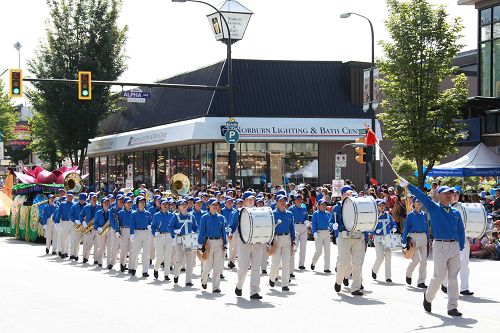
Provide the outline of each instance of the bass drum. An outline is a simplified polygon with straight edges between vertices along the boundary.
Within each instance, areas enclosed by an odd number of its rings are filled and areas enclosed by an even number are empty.
[[[238,229],[240,237],[243,243],[248,244],[265,244],[270,243],[274,236],[275,226],[273,213],[270,207],[254,207],[250,208],[241,208]]]
[[[349,197],[345,198],[342,204],[342,217],[345,228],[349,232],[369,232],[375,230],[378,222],[378,209],[375,200],[370,196],[368,197]]]
[[[465,235],[470,238],[478,238],[485,234],[487,227],[487,214],[485,209],[483,205],[479,203],[456,203],[452,206],[459,211],[463,221],[465,228]]]

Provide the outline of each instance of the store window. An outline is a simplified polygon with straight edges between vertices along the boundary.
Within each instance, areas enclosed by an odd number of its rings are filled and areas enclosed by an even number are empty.
[[[183,146],[179,147],[176,147],[172,148],[171,152],[172,154],[171,158],[172,162],[172,166],[173,174],[181,173],[185,175],[189,175],[189,147],[187,146]]]
[[[216,143],[215,146],[215,181],[221,184],[225,183],[229,178],[229,144],[224,142],[225,143]]]
[[[191,155],[190,168],[191,169],[190,176],[190,180],[193,185],[197,184],[201,182],[201,146],[199,145],[192,145],[190,151]]]
[[[480,94],[483,96],[496,97],[500,97],[500,6],[495,6],[495,7],[483,9],[479,13],[479,25],[480,35],[479,48],[480,52],[479,56],[480,76]]]
[[[262,175],[266,175],[266,169],[267,163],[266,159],[267,145],[266,143],[240,143],[238,155],[239,159],[239,166],[237,174],[239,180],[240,180],[242,188],[247,188],[260,187]],[[276,167],[280,169],[280,166]]]
[[[144,153],[141,151],[135,153],[134,160],[133,170],[134,188],[139,188],[142,183],[144,183]]]
[[[166,150],[162,149],[161,150],[157,150],[156,161],[156,167],[157,165],[156,174],[156,185],[155,185],[158,189],[161,185],[165,187],[165,180],[166,182],[165,173],[165,151]]]
[[[108,179],[109,191],[111,194],[114,190],[116,183],[116,174],[117,176],[116,167],[116,155],[111,155],[107,157],[108,173]]]
[[[155,186],[155,182],[156,172],[155,168],[156,156],[156,152],[153,150],[149,151],[144,152],[144,182],[148,188]]]
[[[95,191],[99,190],[100,172],[99,173],[100,167],[99,162],[100,158],[98,157],[97,156],[94,160],[94,168],[95,174],[93,188],[90,190]]]
[[[124,155],[120,154],[116,156],[116,168],[115,166],[116,174],[115,182],[116,186],[117,186],[121,188],[125,186],[125,176],[126,168],[124,160]]]
[[[493,134],[500,133],[500,114],[497,112],[493,113],[487,113],[484,119],[484,132],[487,134]]]
[[[101,156],[99,159],[99,177],[99,189],[103,191],[104,191],[104,193],[108,194],[109,190],[109,186],[107,178],[107,156]]]
[[[212,143],[205,144],[200,144],[200,157],[201,179],[201,183],[205,185],[209,185],[213,180],[213,166],[214,168],[213,160],[214,156],[213,154]]]

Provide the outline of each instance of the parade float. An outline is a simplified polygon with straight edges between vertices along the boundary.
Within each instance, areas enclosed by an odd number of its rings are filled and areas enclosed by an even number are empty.
[[[77,167],[62,167],[57,170],[51,172],[39,167],[32,169],[23,166],[22,171],[15,173],[20,183],[12,187],[12,201],[10,204],[10,210],[7,226],[4,218],[0,227],[0,233],[10,235],[14,238],[31,242],[35,242],[41,237],[43,237],[43,229],[39,221],[40,214],[43,208],[47,203],[47,195],[52,193],[56,194],[60,189],[71,190],[77,193],[83,190],[83,180]]]

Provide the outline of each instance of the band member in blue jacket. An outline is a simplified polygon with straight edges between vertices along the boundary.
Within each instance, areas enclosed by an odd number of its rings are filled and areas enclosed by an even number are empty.
[[[112,235],[114,238],[113,243],[112,252],[106,255],[111,257],[107,268],[111,270],[116,262],[121,243],[119,237],[120,239],[120,226],[119,213],[124,207],[124,196],[121,194],[117,194],[115,202],[112,208],[110,204],[110,222],[112,229]]]
[[[282,291],[289,291],[290,273],[290,257],[293,250],[295,239],[295,233],[294,218],[292,213],[286,209],[287,201],[287,197],[284,195],[278,195],[276,198],[276,208],[273,212],[275,224],[275,238],[274,242],[277,242],[275,252],[272,259],[271,269],[269,279],[270,286],[274,287],[280,265],[282,268]]]
[[[314,212],[312,216],[312,232],[314,237],[316,250],[312,260],[311,266],[311,270],[314,270],[317,262],[322,254],[324,248],[324,273],[331,273],[330,268],[330,237],[329,226],[331,215],[327,210],[326,212],[327,203],[325,199],[321,199],[318,204],[319,209]]]
[[[172,238],[169,229],[170,221],[174,214],[168,211],[169,204],[167,199],[161,199],[161,210],[153,216],[152,225],[152,232],[154,236],[154,242],[156,255],[154,269],[154,276],[157,280],[159,272],[162,263],[164,263],[164,278],[166,281],[170,281],[169,275],[172,253]]]
[[[71,233],[71,246],[70,259],[75,259],[73,260],[78,261],[78,256],[80,249],[80,244],[82,239],[82,235],[81,231],[75,229],[76,226],[81,225],[80,219],[80,214],[83,209],[86,205],[86,201],[87,197],[85,193],[79,193],[79,201],[72,206],[70,210],[70,219],[74,224]]]
[[[376,229],[370,234],[374,235],[374,242],[376,253],[376,259],[372,267],[372,278],[377,280],[377,273],[382,263],[385,259],[385,274],[386,282],[392,283],[391,274],[391,265],[392,253],[390,248],[385,248],[384,246],[385,236],[397,232],[397,226],[392,217],[385,209],[385,202],[381,199],[376,200],[379,215]]]
[[[124,197],[124,209],[118,212],[119,222],[119,226],[120,233],[119,237],[120,245],[120,268],[121,272],[124,272],[126,268],[126,260],[127,256],[131,256],[130,227],[130,219],[132,212],[132,199],[129,197]]]
[[[85,206],[82,210],[80,214],[80,219],[79,219],[85,229],[86,228],[91,227],[90,231],[86,234],[83,235],[83,263],[87,263],[89,259],[91,249],[94,245],[96,233],[93,226],[95,215],[100,208],[97,204],[97,194],[93,193],[95,194],[90,195],[90,203]],[[94,264],[97,264],[97,261],[94,257]],[[94,254],[97,252],[94,248]]]
[[[220,293],[220,276],[223,270],[224,256],[224,247],[226,246],[225,217],[218,213],[218,209],[220,205],[219,201],[215,197],[208,200],[207,204],[209,208],[209,212],[202,216],[199,230],[198,243],[203,252],[208,251],[208,256],[204,264],[201,279],[202,288],[206,290],[209,273],[210,274],[213,269],[212,288],[212,293]]]
[[[103,262],[104,252],[106,249],[107,257],[107,264],[109,269],[113,266],[109,267],[111,260],[112,256],[112,252],[113,242],[115,238],[114,232],[113,232],[110,220],[109,200],[106,196],[101,199],[101,209],[97,211],[94,221],[94,230],[96,230],[97,237],[96,238],[96,247],[97,245],[96,255],[99,267],[102,267]],[[104,234],[105,235],[100,235],[105,227],[109,227],[109,231]]]
[[[61,203],[54,214],[55,218],[54,221],[57,225],[58,233],[58,245],[61,258],[65,258],[69,257],[70,247],[70,235],[73,227],[73,223],[70,219],[70,210],[73,205],[73,200],[74,194],[72,191],[68,191],[66,195],[66,201]]]
[[[174,283],[178,283],[180,272],[185,263],[186,267],[186,286],[189,287],[193,286],[192,282],[193,264],[195,252],[190,249],[185,249],[182,243],[183,239],[180,239],[185,235],[198,232],[198,225],[196,219],[192,214],[187,212],[188,206],[187,201],[183,199],[177,200],[178,212],[170,219],[169,229],[173,238],[175,239],[176,262],[174,268]]]
[[[55,255],[57,248],[57,236],[54,227],[53,215],[57,208],[55,204],[54,205],[55,197],[53,194],[48,194],[48,204],[43,207],[41,216],[40,221],[43,227],[46,240],[46,254],[49,254],[51,245],[52,243],[52,254]]]
[[[417,265],[419,264],[419,271],[417,283],[417,288],[428,288],[425,284],[428,250],[428,243],[430,239],[429,227],[427,221],[427,215],[421,210],[422,206],[421,202],[415,197],[413,197],[413,210],[407,214],[407,216],[402,236],[402,246],[407,247],[407,239],[409,236],[413,240],[415,247],[415,251],[411,261],[406,270],[406,281],[409,286],[412,282],[412,274]]]
[[[308,234],[307,229],[309,221],[309,217],[308,212],[306,207],[302,205],[303,199],[302,195],[298,194],[294,196],[294,205],[289,208],[289,211],[292,212],[294,218],[295,230],[297,237],[296,243],[297,243],[300,252],[299,259],[299,269],[304,271],[305,267],[305,259],[307,246],[307,238]],[[292,278],[295,268],[295,251],[292,252],[291,259],[291,272]]]
[[[409,190],[420,200],[427,210],[430,216],[430,222],[434,238],[433,247],[434,273],[429,286],[424,294],[423,306],[426,312],[431,312],[431,304],[435,297],[446,275],[448,279],[448,314],[452,316],[459,316],[463,315],[458,311],[458,300],[459,294],[457,276],[460,269],[460,251],[464,249],[465,243],[465,236],[464,225],[459,211],[452,207],[451,203],[454,189],[446,186],[440,186],[437,191],[439,203],[434,202],[418,188],[410,184],[405,180],[401,178],[400,183],[402,187],[408,186]]]
[[[130,257],[129,264],[130,267],[129,272],[133,277],[135,275],[138,264],[138,257],[141,250],[142,250],[142,277],[149,277],[148,271],[150,260],[150,244],[152,240],[151,229],[152,217],[149,211],[146,210],[146,199],[142,196],[138,196],[136,200],[137,204],[137,210],[133,211],[130,217],[130,237],[132,244],[132,256]]]

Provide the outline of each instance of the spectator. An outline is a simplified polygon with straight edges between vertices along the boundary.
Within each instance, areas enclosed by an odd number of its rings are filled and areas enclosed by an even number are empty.
[[[495,189],[495,199],[493,203],[492,216],[495,218],[500,218],[500,187]]]

